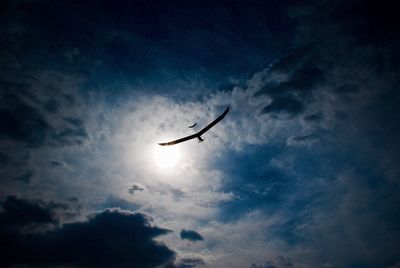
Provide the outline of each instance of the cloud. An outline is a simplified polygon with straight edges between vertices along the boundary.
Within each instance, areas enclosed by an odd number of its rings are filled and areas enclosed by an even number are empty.
[[[186,258],[181,258],[175,265],[176,268],[186,268],[197,267],[202,266],[206,264],[203,259],[194,257],[184,257]]]
[[[265,261],[264,264],[259,264],[253,263],[248,267],[251,268],[334,268],[337,267],[331,264],[332,263],[314,264],[310,264],[293,261],[289,258],[281,256],[277,256],[274,260]]]
[[[177,91],[183,80],[197,80],[192,87],[207,80],[224,80],[233,73],[259,69],[277,49],[270,43],[270,24],[279,29],[283,28],[278,18],[285,17],[281,4],[275,8],[283,12],[272,12],[265,4],[255,2],[243,5],[220,2],[205,3],[204,8],[197,7],[195,12],[192,2],[181,6],[150,3],[136,5],[126,2],[119,4],[118,10],[125,10],[115,17],[114,7],[105,1],[97,6],[86,4],[78,6],[62,3],[42,3],[40,7],[26,1],[16,4],[6,2],[4,6],[2,30],[7,34],[4,42],[11,51],[22,52],[17,54],[23,66],[26,59],[49,62],[55,69],[70,70],[90,76],[91,82],[97,85],[113,88],[121,83],[148,85],[160,91]],[[12,63],[16,61],[12,56],[15,52],[5,58]],[[164,84],[172,80],[179,80],[172,85]],[[41,41],[45,37],[49,40],[44,45]],[[210,20],[216,27],[208,28]],[[145,12],[152,9],[152,17]],[[72,17],[65,14],[72,12],[76,15]],[[239,53],[243,54],[240,59],[235,56]],[[90,16],[86,11],[91,10]],[[100,28],[93,27],[94,23]],[[209,87],[202,88],[209,91]]]
[[[37,203],[27,201],[19,198],[15,196],[8,196],[2,205],[4,212],[0,213],[0,219],[1,225],[3,229],[13,228],[15,226],[22,226],[30,224],[37,224],[54,223],[55,219],[49,210]]]
[[[53,134],[53,138],[55,139],[57,143],[60,143],[64,145],[81,145],[89,138],[84,124],[82,120],[78,118],[68,117],[64,117],[66,118],[63,118],[66,123],[66,125],[56,133]]]
[[[25,142],[30,146],[37,146],[43,144],[47,137],[50,135],[51,127],[40,113],[30,105],[22,101],[18,96],[11,94],[2,95],[2,93],[0,115],[0,135],[4,138],[8,138],[17,141]]]
[[[321,112],[317,112],[319,113],[309,114],[311,115],[306,115],[303,119],[308,122],[320,122],[323,118],[323,113]]]
[[[292,136],[288,138],[286,144],[290,146],[291,145],[310,145],[319,141],[319,137],[317,135],[313,134],[306,134],[308,135],[296,136]]]
[[[262,112],[265,113],[270,113],[274,115],[277,114],[278,117],[280,115],[284,117],[290,118],[297,115],[301,113],[305,110],[303,103],[300,101],[290,97],[286,97],[284,98],[278,98],[273,100],[272,103],[263,108]]]
[[[253,262],[250,266],[250,268],[285,268],[296,267],[300,267],[298,266],[293,264],[293,262],[288,258],[286,258],[282,256],[278,256],[275,261],[266,261],[264,265],[258,265],[254,263]]]
[[[137,191],[144,191],[145,189],[144,187],[138,184],[135,184],[131,186],[128,190],[128,191],[130,194],[134,194]]]
[[[307,60],[305,60],[300,56],[291,58],[288,56],[279,60],[271,66],[268,72],[269,78],[265,78],[267,82],[257,91],[254,93],[254,97],[267,96],[271,98],[272,102],[263,108],[262,112],[275,114],[284,118],[291,118],[304,112],[309,101],[312,100],[314,90],[319,87],[324,80],[324,71]],[[282,75],[282,70],[286,70],[283,74],[284,79],[273,79],[277,72]]]
[[[25,183],[29,183],[34,176],[34,173],[31,171],[27,171],[22,174],[13,178],[12,179],[24,182]]]
[[[47,101],[43,106],[48,112],[56,113],[58,111],[60,104],[57,100],[53,99],[51,99]]]
[[[396,268],[400,267],[400,262],[397,262],[397,263],[389,267],[390,268]]]
[[[182,229],[180,233],[180,236],[182,240],[188,240],[192,242],[201,241],[205,239],[200,235],[200,234],[195,231],[191,230]]]
[[[62,73],[42,71],[32,72],[18,69],[14,75],[19,75],[18,82],[11,82],[14,78],[9,76],[6,80],[0,77],[1,88],[0,93],[0,150],[4,160],[0,163],[2,167],[0,179],[4,188],[1,195],[2,199],[11,194],[24,195],[25,190],[18,185],[22,183],[32,185],[44,179],[43,172],[51,159],[58,158],[60,163],[67,163],[61,155],[61,151],[50,156],[49,150],[56,148],[79,146],[87,146],[90,141],[90,137],[84,117],[82,113],[81,98],[75,91],[80,79]],[[49,99],[55,99],[59,104],[58,109],[49,111],[46,104]],[[53,176],[57,177],[56,172],[65,169],[66,165],[56,167],[53,161]],[[75,103],[71,105],[65,97],[67,91],[69,95],[74,95]],[[35,186],[41,187],[40,183]]]
[[[116,208],[124,210],[133,211],[138,210],[140,207],[136,204],[120,197],[111,195],[112,196],[108,196],[104,201],[105,202],[100,203],[98,206],[100,209],[105,207],[108,208]]]
[[[58,266],[68,266],[125,267],[129,266],[142,267],[157,267],[161,265],[172,264],[176,253],[163,244],[155,241],[154,238],[169,233],[169,230],[157,227],[151,225],[151,219],[142,213],[133,213],[117,210],[106,210],[92,215],[86,221],[66,223],[66,224],[39,232],[33,232],[23,233],[13,226],[17,225],[55,223],[48,208],[14,197],[8,197],[3,206],[4,210],[0,215],[1,230],[0,234],[2,238],[0,246],[6,257],[2,258],[1,264],[5,266],[25,265]]]
[[[1,222],[5,227],[5,229],[17,227],[24,227],[29,226],[34,228],[44,224],[57,225],[66,222],[80,220],[82,206],[73,197],[64,202],[44,201],[40,199],[25,199],[14,196],[7,196],[5,200],[2,203],[3,212],[1,213]]]
[[[65,163],[63,161],[55,160],[57,159],[53,159],[49,161],[50,165],[53,167],[65,167]]]
[[[39,74],[33,79],[29,73],[22,72],[20,78],[25,83],[15,84],[4,80],[2,84],[3,89],[0,93],[1,98],[0,121],[0,135],[3,139],[2,144],[6,144],[12,142],[21,143],[21,147],[34,148],[46,145],[53,145],[58,146],[82,144],[89,138],[82,118],[77,118],[80,114],[81,107],[77,104],[68,104],[63,92],[67,90],[72,92],[73,90],[63,87],[71,86],[69,80],[75,80],[61,73],[52,73],[50,79],[46,73]],[[57,109],[49,109],[48,104],[48,99],[52,102],[58,101]],[[48,88],[53,83],[58,85],[50,93]]]

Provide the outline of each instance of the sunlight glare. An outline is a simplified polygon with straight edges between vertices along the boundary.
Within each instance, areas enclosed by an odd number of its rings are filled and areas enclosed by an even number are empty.
[[[181,152],[178,146],[163,147],[156,145],[153,154],[154,159],[156,162],[159,168],[166,169],[170,169],[176,166],[181,157]]]

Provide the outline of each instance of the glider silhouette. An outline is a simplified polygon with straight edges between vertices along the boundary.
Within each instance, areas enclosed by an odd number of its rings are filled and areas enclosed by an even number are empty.
[[[198,132],[194,134],[172,141],[163,143],[158,143],[159,145],[164,146],[174,145],[179,143],[187,141],[192,139],[197,138],[199,142],[203,142],[205,140],[200,136],[202,135],[215,125],[222,120],[229,111],[229,105],[222,114],[209,124]],[[194,127],[196,124],[192,126]]]
[[[193,128],[198,124],[196,123],[192,125],[187,128]]]

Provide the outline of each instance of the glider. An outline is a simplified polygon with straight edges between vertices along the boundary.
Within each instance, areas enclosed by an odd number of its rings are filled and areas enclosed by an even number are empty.
[[[225,116],[229,111],[229,105],[222,114],[209,124],[197,133],[184,137],[173,141],[162,143],[158,143],[159,145],[164,146],[174,145],[179,143],[187,141],[192,139],[197,138],[199,142],[203,142],[204,140],[201,136],[225,117]]]
[[[187,128],[193,128],[198,124],[196,123],[192,125]]]

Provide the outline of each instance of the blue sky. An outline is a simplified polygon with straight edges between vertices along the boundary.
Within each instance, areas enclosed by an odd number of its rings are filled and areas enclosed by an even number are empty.
[[[69,1],[65,4],[46,1],[3,1],[0,10],[0,247],[6,257],[0,261],[2,266],[97,267],[225,267],[255,268],[312,267],[400,267],[399,166],[399,65],[400,59],[397,14],[391,3],[355,1],[121,1]],[[219,115],[229,105],[231,110],[222,121],[204,135],[205,141],[199,145],[195,140],[168,147],[159,147],[157,143],[194,133],[188,126],[197,123],[200,129]]]

